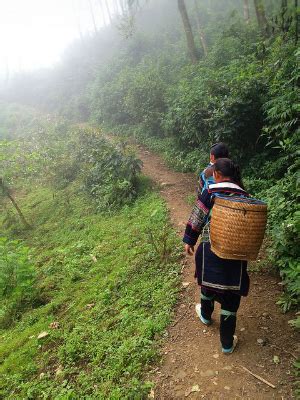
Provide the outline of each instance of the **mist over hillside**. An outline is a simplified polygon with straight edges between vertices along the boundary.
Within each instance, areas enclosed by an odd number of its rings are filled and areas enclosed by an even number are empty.
[[[271,398],[275,385],[281,398],[293,398],[296,345],[296,330],[299,326],[300,279],[299,266],[299,76],[299,9],[297,0],[85,0],[43,2],[31,0],[17,7],[16,0],[0,5],[0,22],[7,20],[7,38],[2,34],[3,59],[0,69],[0,396],[10,399],[110,399],[183,398],[192,395],[208,398]],[[192,266],[182,259],[183,245],[177,234],[183,226],[184,214],[200,192],[199,177],[212,159],[212,145],[223,141],[229,149],[229,163],[235,174],[224,178],[245,187],[250,196],[264,201],[268,207],[268,220],[265,238],[258,259],[249,264],[254,296],[244,307],[237,333],[243,338],[235,355],[228,361],[219,356],[220,345],[214,330],[218,324],[201,329],[192,314],[195,299]]]

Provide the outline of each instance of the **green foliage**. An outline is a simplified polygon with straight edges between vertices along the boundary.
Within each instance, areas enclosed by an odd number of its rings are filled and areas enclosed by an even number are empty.
[[[13,104],[9,104],[0,102],[0,140],[11,140],[23,134],[27,127],[31,124],[34,119],[38,114],[38,112],[29,107],[25,107],[24,105]]]
[[[285,42],[279,37],[272,47],[270,57],[270,65],[266,72],[270,77],[270,82],[269,99],[264,105],[266,116],[266,125],[264,128],[264,132],[268,138],[270,144],[278,145],[286,152],[292,153],[299,141],[299,131],[297,132],[299,109],[299,101],[300,91],[297,83],[300,76],[299,59],[300,53],[291,42]]]
[[[85,147],[81,147],[80,155],[85,165],[85,170],[83,174],[84,183],[86,188],[89,192],[96,200],[98,209],[105,211],[114,209],[132,201],[135,197],[138,183],[137,175],[141,168],[141,162],[136,158],[134,154],[121,146],[117,147],[111,144],[101,136],[95,135],[90,135],[85,143]]]
[[[157,342],[169,322],[177,296],[179,280],[181,246],[176,234],[168,222],[168,211],[157,195],[148,191],[149,182],[144,182],[139,198],[133,205],[125,207],[111,217],[96,213],[90,205],[90,199],[81,192],[75,184],[59,191],[57,197],[53,199],[49,189],[36,189],[27,195],[25,201],[25,211],[31,213],[30,218],[41,222],[27,238],[33,249],[31,262],[37,266],[39,286],[45,305],[27,312],[14,327],[1,332],[0,357],[0,395],[8,399],[35,398],[108,398],[141,398],[146,396],[152,384],[144,380],[144,372],[157,357]],[[64,201],[66,190],[70,191],[70,203],[67,208]],[[46,331],[50,334],[45,339],[36,339],[41,331]],[[59,321],[58,329],[48,328],[52,321]]]
[[[173,88],[171,88],[168,94],[168,110],[164,118],[164,126],[165,130],[168,135],[173,135],[183,149],[185,145],[190,148],[201,143],[205,145],[210,140],[209,133],[209,119],[211,107],[212,97],[209,93],[209,83],[214,81],[208,81],[207,75],[209,71],[203,68],[198,70],[199,74],[195,72],[196,67],[192,67],[187,70],[187,77],[181,79],[179,83]]]
[[[69,128],[62,119],[55,117],[38,116],[24,108],[22,113],[27,113],[28,118],[18,129],[14,129],[14,118],[6,122],[7,131],[13,130],[15,135],[8,140],[4,140],[0,141],[0,158],[1,176],[5,177],[6,182],[14,184],[18,181],[19,183],[34,180],[52,179],[56,161],[58,165],[66,154],[66,149],[73,144],[65,139],[70,136]],[[11,115],[15,116],[14,111],[18,117],[20,111],[20,106],[17,110],[11,109],[10,105],[2,106],[2,115]],[[19,121],[24,121],[21,117]]]
[[[4,237],[0,237],[0,304],[1,308],[0,317],[0,328],[6,327],[17,318],[20,316],[21,312],[25,310],[35,299],[35,284],[36,272],[29,258],[29,248],[17,240],[11,241]]]
[[[97,130],[83,125],[72,126],[60,117],[40,115],[28,108],[25,114],[19,105],[0,106],[0,172],[9,184],[22,189],[25,211],[35,226],[31,233],[20,229],[6,203],[0,217],[7,236],[22,234],[31,251],[22,242],[0,239],[1,324],[11,328],[1,331],[0,360],[0,397],[16,399],[27,398],[144,398],[152,384],[144,381],[144,371],[157,357],[156,342],[167,325],[176,299],[178,276],[178,240],[169,224],[165,207],[159,198],[145,190],[146,183],[138,175],[141,165],[127,147],[114,145]],[[245,183],[252,194],[267,200],[269,207],[268,254],[283,280],[284,293],[279,302],[285,311],[299,303],[299,258],[298,153],[299,137],[298,124],[299,72],[293,32],[273,26],[275,34],[263,41],[254,22],[246,25],[240,17],[242,8],[234,12],[236,2],[202,2],[199,6],[208,46],[208,56],[195,65],[187,65],[184,36],[176,18],[166,19],[161,10],[175,2],[159,1],[159,7],[140,22],[145,31],[138,28],[125,43],[110,29],[73,47],[66,56],[62,68],[49,75],[31,76],[9,88],[7,98],[16,98],[13,93],[19,93],[19,100],[55,111],[77,122],[89,119],[107,130],[133,136],[145,145],[163,154],[168,163],[180,171],[199,171],[207,164],[210,143],[222,140],[229,145],[231,156],[245,167]],[[196,32],[196,16],[189,6],[193,31]],[[269,15],[277,16],[278,7],[269,3]],[[42,341],[37,339],[38,334],[47,329],[50,334]],[[59,328],[50,330],[49,323],[59,321]],[[38,289],[34,289],[37,274]],[[195,34],[196,45],[201,43]],[[297,328],[298,320],[291,322]]]
[[[300,266],[299,262],[300,252],[300,242],[299,238],[300,226],[299,190],[297,181],[298,173],[289,172],[280,180],[270,188],[261,193],[268,203],[269,210],[268,217],[268,225],[269,233],[272,239],[272,246],[269,250],[273,263],[278,269],[283,280],[284,287],[285,291],[278,303],[282,306],[284,311],[289,310],[291,306],[298,306],[300,299]]]
[[[82,185],[92,196],[96,202],[99,210],[115,209],[133,200],[136,196],[138,181],[137,176],[141,167],[141,163],[125,145],[114,145],[97,130],[83,125],[71,126],[66,124],[65,120],[54,118],[41,118],[36,120],[35,124],[30,123],[24,126],[26,133],[18,136],[13,140],[0,142],[0,165],[2,169],[2,173],[8,183],[21,185],[21,183],[38,181],[45,185],[51,185],[55,191],[66,187],[77,178],[82,181]]]
[[[159,71],[157,67],[153,66],[149,60],[145,59],[143,64],[134,68],[125,68],[113,79],[103,84],[101,75],[90,88],[90,92],[91,106],[93,110],[92,117],[96,122],[105,124],[113,127],[126,124],[134,126],[138,126],[144,131],[154,135],[159,135],[161,132],[161,122],[163,113],[165,110],[165,84],[162,79]]]
[[[208,148],[211,143],[218,141],[225,141],[230,147],[232,156],[240,162],[244,163],[253,155],[253,151],[261,150],[258,142],[263,124],[262,104],[264,95],[266,89],[263,77],[259,70],[259,65],[251,56],[231,62],[228,66],[213,70],[209,67],[201,64],[197,67],[193,67],[186,71],[186,75],[169,94],[168,111],[164,119],[164,126],[169,135],[173,135],[183,149],[187,147],[191,152],[196,147],[204,146]]]
[[[297,329],[300,329],[300,320],[299,313],[296,314],[298,315],[296,319],[292,320],[289,321],[289,324]],[[299,366],[300,368],[300,365]]]

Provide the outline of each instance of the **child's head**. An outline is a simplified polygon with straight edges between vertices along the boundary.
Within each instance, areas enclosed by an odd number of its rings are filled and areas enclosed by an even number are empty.
[[[236,164],[231,160],[227,158],[219,158],[214,164],[213,168],[214,170],[213,174],[216,184],[225,180],[229,180],[232,181],[238,185],[243,189],[243,185],[239,166]]]
[[[227,158],[229,157],[229,153],[228,148],[226,144],[222,142],[212,145],[210,152],[210,161],[213,163],[215,163],[217,159],[222,158]]]

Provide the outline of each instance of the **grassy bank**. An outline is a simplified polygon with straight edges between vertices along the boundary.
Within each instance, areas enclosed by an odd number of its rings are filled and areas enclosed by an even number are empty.
[[[179,241],[169,225],[166,207],[157,194],[150,191],[148,183],[144,180],[139,198],[134,204],[108,216],[97,213],[89,198],[84,196],[75,183],[54,195],[48,188],[32,190],[21,198],[23,210],[33,226],[32,231],[23,231],[20,226],[12,231],[9,221],[1,221],[5,229],[2,234],[22,238],[30,248],[30,262],[34,265],[37,274],[35,286],[38,299],[34,307],[25,312],[7,328],[0,331],[1,342],[0,347],[0,396],[7,399],[42,398],[72,399],[93,398],[102,399],[131,398],[143,398],[152,384],[144,381],[145,372],[157,357],[157,351],[160,337],[169,322],[178,289],[179,257],[180,250]],[[41,332],[46,332],[45,337],[38,339]]]

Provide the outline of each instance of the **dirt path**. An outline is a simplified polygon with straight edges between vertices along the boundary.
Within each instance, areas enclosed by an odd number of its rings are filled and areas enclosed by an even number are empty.
[[[185,259],[185,267],[182,274],[183,285],[179,303],[176,309],[173,321],[168,331],[168,336],[162,349],[162,364],[151,372],[151,379],[155,381],[154,398],[159,399],[272,399],[293,399],[292,390],[295,382],[292,372],[293,355],[297,352],[297,336],[287,323],[291,316],[281,314],[279,308],[275,303],[280,293],[280,286],[277,280],[268,274],[252,273],[250,295],[243,299],[238,313],[237,328],[236,332],[239,338],[239,344],[233,355],[225,356],[220,353],[219,332],[219,307],[215,310],[213,323],[211,327],[202,326],[194,311],[195,302],[199,302],[199,290],[193,278],[194,268],[192,257]],[[196,181],[195,176],[191,174],[177,173],[167,168],[160,157],[140,148],[139,155],[144,164],[143,172],[155,182],[161,185],[161,195],[166,201],[170,210],[172,221],[178,232],[182,233],[191,208],[187,203],[187,195],[195,193]],[[241,367],[243,366],[276,386],[275,390],[251,375]],[[258,338],[263,340],[263,345],[257,343]]]

